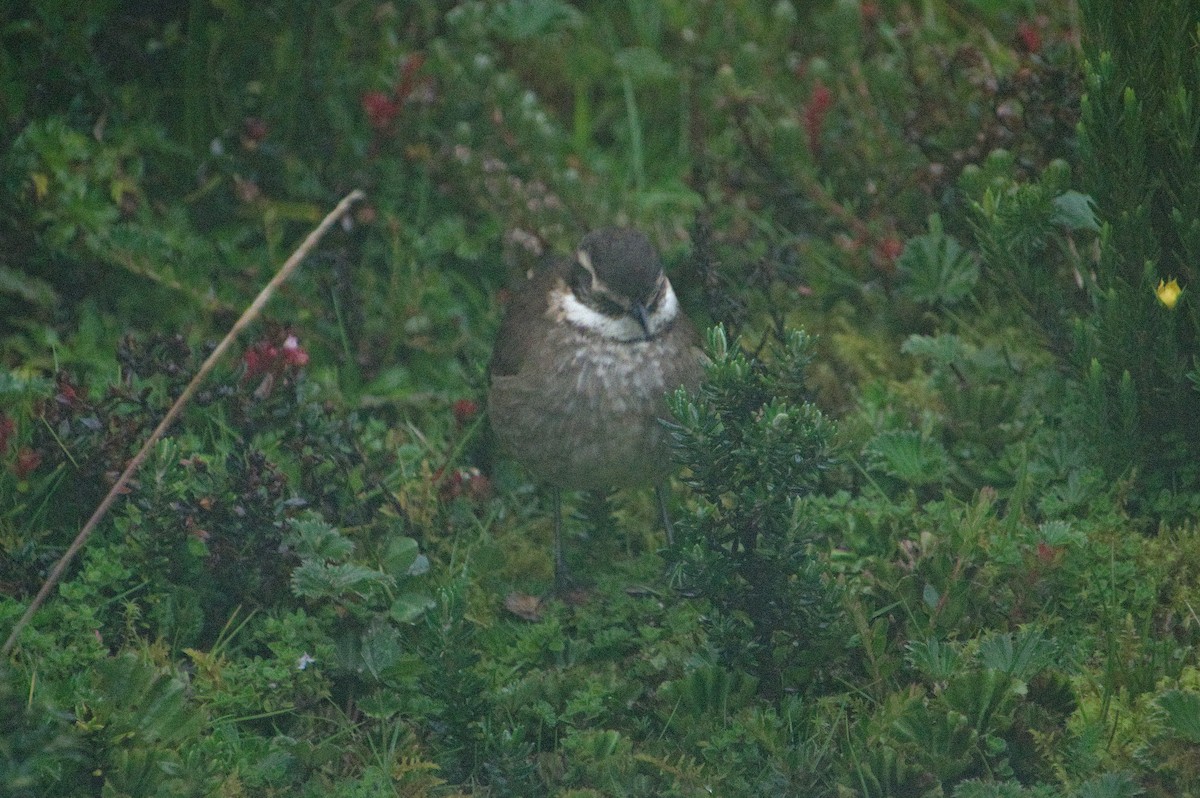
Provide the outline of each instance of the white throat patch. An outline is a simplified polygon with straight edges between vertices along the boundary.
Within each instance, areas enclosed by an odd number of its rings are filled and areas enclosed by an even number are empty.
[[[557,286],[553,293],[549,309],[552,315],[592,334],[611,340],[626,342],[635,342],[654,338],[672,322],[678,313],[678,301],[668,280],[664,276],[664,291],[657,308],[647,316],[648,336],[638,321],[631,316],[611,317],[597,311],[580,302],[565,285]]]

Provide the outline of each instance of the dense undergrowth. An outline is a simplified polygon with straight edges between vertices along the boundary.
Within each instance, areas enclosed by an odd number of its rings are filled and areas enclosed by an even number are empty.
[[[7,635],[81,525],[223,331],[300,238],[350,188],[369,195],[275,300],[238,357],[222,365],[153,454],[0,669],[0,794],[16,796],[954,796],[961,798],[1192,796],[1200,794],[1200,307],[1192,297],[1200,255],[1200,3],[1183,1],[655,2],[138,3],[37,1],[0,12],[0,634]],[[664,549],[648,495],[577,501],[569,556],[595,584],[584,602],[537,601],[551,585],[548,501],[492,449],[479,406],[505,287],[546,252],[567,250],[588,227],[635,224],[656,239],[686,308],[709,331],[710,380],[697,395],[670,397],[682,476],[675,489],[676,545]]]

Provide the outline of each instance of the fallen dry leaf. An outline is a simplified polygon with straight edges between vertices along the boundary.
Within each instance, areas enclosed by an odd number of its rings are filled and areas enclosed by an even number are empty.
[[[513,591],[505,597],[504,604],[506,610],[523,619],[536,622],[542,620],[542,613],[544,602],[543,598]]]

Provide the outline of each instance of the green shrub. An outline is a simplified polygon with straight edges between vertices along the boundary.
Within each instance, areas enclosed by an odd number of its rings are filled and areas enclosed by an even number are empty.
[[[750,360],[736,344],[731,346],[720,326],[709,331],[708,352],[712,360],[701,388],[694,396],[680,389],[671,398],[673,444],[688,473],[684,481],[696,494],[696,507],[680,523],[680,541],[674,549],[681,589],[702,594],[717,609],[713,627],[724,663],[756,673],[772,695],[792,684],[804,683],[836,647],[831,645],[837,620],[830,588],[808,550],[810,524],[804,500],[818,490],[830,461],[832,427],[807,397],[803,371],[809,360],[810,340],[796,331],[767,358]]]
[[[1135,9],[1107,0],[943,3],[636,0],[625,3],[513,2],[81,4],[36,0],[7,11],[0,32],[0,630],[10,628],[91,509],[240,307],[321,213],[352,186],[369,194],[282,291],[238,366],[218,369],[102,525],[0,670],[0,793],[19,795],[809,796],[1186,796],[1196,792],[1197,651],[1196,408],[1195,2],[1158,0]],[[501,287],[548,251],[567,252],[586,228],[616,222],[643,227],[659,245],[681,300],[695,320],[725,325],[712,341],[713,381],[698,394],[673,398],[685,483],[667,580],[644,496],[590,514],[596,588],[579,604],[509,592],[543,578],[546,515],[518,472],[492,468],[477,410]],[[290,335],[309,357],[304,368],[277,358]]]
[[[1139,499],[1150,510],[1170,515],[1195,512],[1200,473],[1194,455],[1194,442],[1200,439],[1200,308],[1192,297],[1200,254],[1200,190],[1191,176],[1200,165],[1200,145],[1195,132],[1200,71],[1194,48],[1200,9],[1193,2],[1162,0],[1138,9],[1148,24],[1133,23],[1122,4],[1099,0],[1081,3],[1086,31],[1086,94],[1083,101],[1080,134],[1084,186],[1094,200],[1105,225],[1101,250],[1088,286],[1092,310],[1080,321],[1077,361],[1089,388],[1090,429],[1119,428],[1119,436],[1097,441],[1110,477],[1132,474],[1139,484]],[[1178,300],[1161,291],[1168,284],[1183,286]]]

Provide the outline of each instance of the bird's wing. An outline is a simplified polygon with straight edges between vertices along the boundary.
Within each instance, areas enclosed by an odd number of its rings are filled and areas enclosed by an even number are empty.
[[[536,339],[545,334],[547,327],[551,322],[546,316],[548,294],[556,280],[565,278],[565,261],[558,260],[545,263],[514,293],[498,331],[488,371],[491,377],[516,375],[523,367],[525,355]]]

